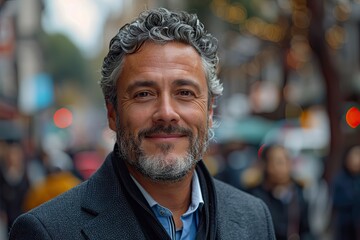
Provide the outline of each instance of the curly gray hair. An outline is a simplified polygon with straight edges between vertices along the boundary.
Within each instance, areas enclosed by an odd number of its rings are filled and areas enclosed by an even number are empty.
[[[149,41],[162,44],[173,41],[179,41],[193,46],[199,54],[202,60],[205,73],[207,79],[209,95],[209,100],[214,97],[218,96],[222,94],[223,88],[217,76],[216,71],[218,60],[217,52],[218,44],[216,38],[205,31],[204,26],[199,20],[195,14],[191,14],[184,12],[175,12],[162,8],[142,12],[137,19],[130,23],[123,26],[110,42],[108,55],[104,58],[101,72],[102,76],[100,82],[101,87],[106,101],[116,106],[117,104],[117,90],[116,86],[125,56],[138,51],[144,42]]]

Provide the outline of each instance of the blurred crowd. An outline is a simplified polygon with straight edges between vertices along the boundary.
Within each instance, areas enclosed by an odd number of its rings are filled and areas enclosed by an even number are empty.
[[[342,168],[330,182],[326,182],[320,174],[307,174],[315,165],[308,163],[314,161],[321,162],[321,159],[310,158],[306,155],[296,154],[279,143],[272,143],[256,146],[238,141],[231,141],[219,143],[212,143],[204,160],[213,176],[262,199],[269,208],[273,219],[277,240],[288,239],[329,239],[356,240],[360,238],[360,144],[349,147],[339,161],[343,162]],[[106,154],[105,150],[95,146],[61,150],[50,148],[44,148],[29,150],[31,145],[22,139],[0,140],[0,230],[0,239],[6,239],[6,235],[15,218],[21,214],[79,184],[90,177],[101,165]]]
[[[339,161],[343,163],[341,168],[330,181],[325,181],[321,165],[315,167],[314,162],[321,163],[323,159],[317,159],[309,153],[294,153],[282,145],[276,142],[255,146],[236,141],[224,143],[219,143],[212,146],[205,160],[214,176],[262,199],[268,206],[273,219],[276,236],[278,240],[289,239],[300,239],[309,240],[313,239],[356,240],[360,239],[360,144],[348,147]],[[319,167],[319,172],[313,169]]]
[[[56,149],[44,149],[28,150],[32,148],[21,139],[10,139],[5,140],[0,140],[0,240],[7,239],[7,233],[13,222],[21,213],[28,211],[66,191],[79,184],[90,177],[101,165],[104,158],[102,150],[95,147],[84,147],[80,149],[68,149],[64,151]]]

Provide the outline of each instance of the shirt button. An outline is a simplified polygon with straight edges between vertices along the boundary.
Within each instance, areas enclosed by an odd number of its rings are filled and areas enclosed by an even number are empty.
[[[161,209],[160,211],[160,215],[163,216],[165,215],[165,211]]]

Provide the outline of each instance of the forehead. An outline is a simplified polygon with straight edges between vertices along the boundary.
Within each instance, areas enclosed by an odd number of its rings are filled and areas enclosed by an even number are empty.
[[[286,158],[288,157],[288,155],[285,149],[281,147],[276,146],[274,147],[268,151],[268,160],[274,160],[272,159],[276,160]]]
[[[168,80],[175,79],[190,79],[206,85],[206,80],[205,73],[201,58],[199,54],[192,46],[178,42],[171,42],[164,44],[160,44],[148,41],[144,43],[138,51],[134,53],[125,56],[119,80],[121,84],[125,84],[129,81],[136,80],[145,80],[164,79]]]

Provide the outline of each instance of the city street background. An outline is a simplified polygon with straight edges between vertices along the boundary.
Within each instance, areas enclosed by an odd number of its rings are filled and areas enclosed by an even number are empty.
[[[305,195],[309,203],[309,223],[315,239],[333,239],[336,214],[333,207],[333,179],[341,171],[344,151],[351,145],[360,145],[360,0],[147,0],[0,0],[0,171],[10,183],[0,193],[5,200],[0,203],[0,239],[6,239],[9,222],[12,218],[36,205],[35,200],[25,203],[30,189],[57,169],[72,174],[61,187],[50,186],[59,189],[58,193],[87,179],[101,164],[107,153],[111,151],[115,140],[115,134],[108,128],[103,97],[98,83],[103,59],[107,52],[109,42],[121,26],[130,21],[143,10],[160,6],[176,10],[185,10],[197,14],[209,32],[219,39],[219,75],[224,87],[224,94],[216,101],[215,117],[216,121],[215,140],[211,144],[204,160],[212,174],[216,177],[246,191],[261,181],[261,170],[258,157],[261,146],[275,142],[284,145],[289,152],[293,165],[292,176],[304,186]],[[16,151],[15,159],[8,157],[14,146],[21,146]],[[12,203],[6,206],[5,199]]]

